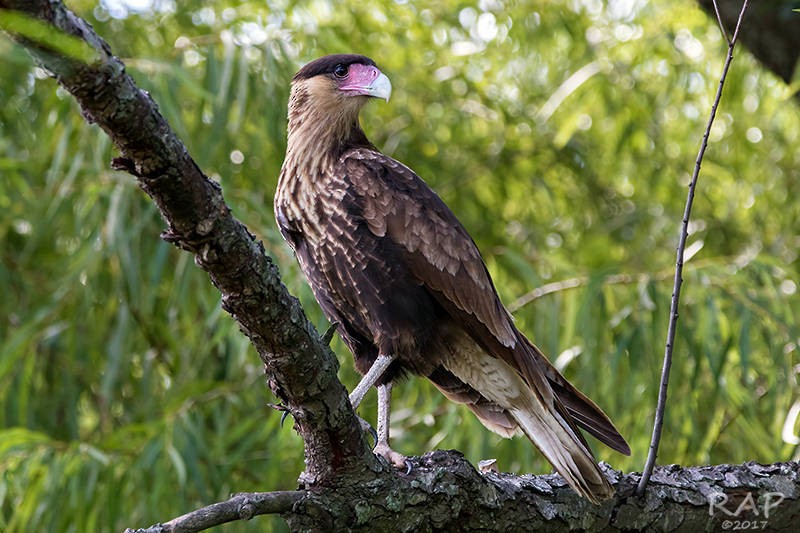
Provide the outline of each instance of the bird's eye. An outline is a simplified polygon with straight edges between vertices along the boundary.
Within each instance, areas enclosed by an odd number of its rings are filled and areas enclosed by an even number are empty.
[[[346,77],[348,73],[348,69],[346,65],[339,64],[335,66],[333,71],[334,75],[338,78],[342,78]]]

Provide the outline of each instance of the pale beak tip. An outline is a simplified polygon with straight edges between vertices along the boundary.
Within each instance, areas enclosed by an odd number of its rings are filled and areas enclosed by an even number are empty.
[[[372,83],[370,92],[372,96],[381,98],[388,102],[390,98],[392,90],[392,86],[388,77],[381,72],[378,77]]]

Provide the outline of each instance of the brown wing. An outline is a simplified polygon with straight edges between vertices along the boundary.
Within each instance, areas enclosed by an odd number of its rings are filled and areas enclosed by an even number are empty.
[[[406,266],[439,303],[487,352],[502,359],[520,374],[529,385],[547,398],[553,397],[544,375],[544,371],[534,354],[529,352],[505,307],[501,303],[477,246],[456,217],[432,189],[408,167],[374,150],[359,148],[346,152],[340,160],[341,170],[361,199],[362,215],[370,231],[377,236],[386,236],[404,251],[402,258]]]
[[[346,153],[339,161],[353,188],[363,199],[362,215],[371,232],[380,237],[387,236],[404,250],[406,265],[423,285],[441,297],[447,305],[471,316],[491,333],[497,343],[512,349],[517,343],[517,333],[510,316],[500,301],[475,243],[444,202],[412,171],[400,163],[376,151],[365,149],[355,149]]]
[[[432,189],[410,169],[389,157],[371,149],[353,149],[340,159],[341,170],[363,200],[362,215],[371,232],[380,237],[387,236],[405,251],[405,263],[422,285],[426,286],[442,306],[462,323],[465,330],[491,354],[502,359],[518,372],[536,392],[549,399],[553,394],[561,402],[577,424],[614,449],[626,454],[630,453],[627,443],[601,409],[566,380],[528,339],[517,330],[510,315],[500,301],[477,246],[456,217]]]
[[[394,365],[384,377],[389,381],[399,369],[426,376],[433,370],[435,363],[422,355],[419,346],[425,345],[441,312],[433,297],[411,273],[405,263],[401,246],[384,236],[377,236],[369,229],[363,214],[368,201],[351,182],[363,183],[375,180],[361,168],[349,174],[330,166],[310,179],[285,180],[284,188],[279,187],[275,202],[276,218],[282,234],[293,249],[316,298],[329,320],[340,323],[339,332],[355,356],[357,369],[365,374],[379,353],[392,354],[402,360],[403,365]]]

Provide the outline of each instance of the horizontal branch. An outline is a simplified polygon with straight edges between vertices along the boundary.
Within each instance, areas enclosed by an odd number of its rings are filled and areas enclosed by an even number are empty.
[[[594,280],[588,276],[578,276],[544,284],[529,291],[519,297],[506,307],[513,313],[533,302],[545,296],[587,286]],[[603,287],[613,285],[623,285],[656,281],[662,281],[673,278],[674,269],[664,269],[659,271],[650,273],[627,273],[611,274],[603,277],[598,281]],[[696,270],[702,269],[732,259],[724,257],[718,257],[692,262],[692,268]]]
[[[793,462],[764,465],[753,463],[682,468],[677,465],[657,467],[643,497],[634,495],[641,474],[623,474],[601,463],[606,475],[616,485],[616,495],[597,507],[576,495],[558,475],[516,475],[477,471],[458,451],[438,451],[412,458],[412,472],[393,479],[382,477],[373,482],[335,486],[332,490],[242,494],[159,525],[126,533],[169,533],[179,531],[197,531],[229,521],[247,519],[256,514],[282,513],[293,530],[355,531],[468,530],[493,531],[524,531],[702,531],[734,529],[735,521],[751,523],[750,528],[773,531],[788,530],[800,519],[800,464]],[[252,508],[264,511],[251,514]]]

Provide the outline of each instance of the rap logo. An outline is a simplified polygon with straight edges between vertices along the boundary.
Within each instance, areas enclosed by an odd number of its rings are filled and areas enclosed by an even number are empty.
[[[768,520],[771,511],[777,507],[785,498],[784,494],[777,492],[768,492],[763,495],[763,503],[760,507],[752,492],[748,492],[737,506],[736,503],[741,495],[735,495],[735,501],[729,502],[729,496],[723,493],[713,493],[708,496],[709,506],[709,515],[712,516],[718,511],[723,513],[727,516],[738,517],[745,513],[751,513],[756,516],[762,516]]]

